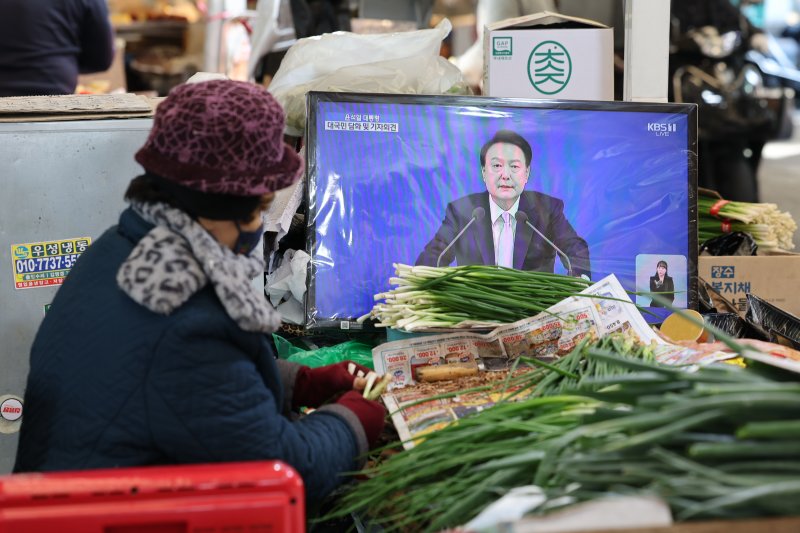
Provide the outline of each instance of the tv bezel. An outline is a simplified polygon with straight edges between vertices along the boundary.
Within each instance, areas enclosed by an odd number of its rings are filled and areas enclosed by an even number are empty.
[[[316,277],[315,250],[317,242],[315,224],[317,210],[316,201],[310,197],[317,189],[311,187],[312,176],[316,176],[317,158],[312,141],[317,135],[318,103],[325,102],[431,105],[458,107],[537,109],[558,110],[628,112],[644,112],[682,114],[687,116],[687,134],[688,184],[687,199],[688,205],[689,249],[687,255],[687,308],[696,310],[698,306],[698,265],[697,206],[698,140],[697,105],[689,103],[672,103],[533,99],[468,95],[427,95],[376,93],[309,91],[306,98],[307,120],[304,135],[305,158],[304,195],[305,207],[306,251],[311,258],[308,267],[306,285],[307,289],[304,304],[304,327],[308,330],[324,330],[329,329],[352,330],[372,329],[370,322],[363,324],[356,322],[357,316],[345,317],[326,317],[312,316],[316,293]]]

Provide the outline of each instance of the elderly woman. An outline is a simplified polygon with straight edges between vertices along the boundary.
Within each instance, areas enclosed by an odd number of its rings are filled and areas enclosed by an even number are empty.
[[[127,466],[272,459],[283,460],[301,472],[309,502],[316,503],[343,481],[341,473],[359,468],[358,459],[376,439],[384,426],[385,408],[353,390],[355,380],[344,363],[315,370],[276,359],[266,335],[279,327],[280,318],[250,281],[265,271],[261,251],[251,254],[261,235],[261,215],[273,192],[294,182],[303,170],[299,156],[281,140],[285,117],[278,103],[263,88],[242,82],[221,80],[177,86],[158,108],[150,136],[135,157],[147,172],[132,181],[125,196],[131,205],[121,215],[118,224],[105,232],[82,256],[58,292],[33,344],[25,400],[26,412],[14,471],[54,471]],[[320,407],[307,417],[291,415],[301,406]]]

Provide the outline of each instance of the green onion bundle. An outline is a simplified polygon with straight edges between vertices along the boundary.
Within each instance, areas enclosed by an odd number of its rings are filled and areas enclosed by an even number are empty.
[[[358,320],[363,321],[370,317],[378,320],[378,326],[389,326],[411,331],[427,328],[440,328],[453,327],[467,320],[494,323],[508,323],[538,314],[561,300],[579,293],[591,285],[589,281],[579,278],[550,273],[518,270],[502,267],[477,265],[450,267],[409,266],[395,263],[396,276],[388,281],[397,287],[390,291],[375,295],[375,300],[385,300],[374,306],[371,312]]]
[[[363,472],[367,480],[356,484],[344,495],[332,517],[358,513],[389,530],[433,531],[466,523],[513,487],[535,484],[543,488],[550,499],[540,511],[609,494],[647,491],[661,496],[670,504],[677,520],[795,514],[800,491],[800,449],[795,440],[800,427],[800,385],[767,366],[757,371],[720,363],[694,371],[663,365],[631,355],[630,343],[604,340],[578,345],[579,363],[570,372],[567,365],[577,364],[568,356],[554,363],[568,387],[558,387],[516,402],[503,402],[427,436],[421,443]]]
[[[742,231],[751,234],[758,245],[763,249],[773,249],[778,248],[786,250],[794,249],[793,238],[794,233],[797,229],[797,224],[789,213],[781,212],[775,204],[728,201],[705,196],[698,196],[698,233],[700,242],[734,231]]]
[[[582,347],[591,342],[600,350],[611,350],[648,361],[654,361],[654,352],[652,346],[642,345],[631,331],[605,336],[597,342],[588,337],[582,340],[578,347],[565,356],[552,363],[548,363],[536,358],[522,357],[516,359],[504,380],[464,390],[457,390],[440,394],[404,404],[404,409],[429,402],[477,392],[484,392],[497,394],[505,400],[518,400],[529,397],[552,396],[569,392],[580,386],[583,392],[593,389],[588,380],[628,373],[625,368],[590,359],[584,359]],[[526,372],[517,371],[527,367]]]

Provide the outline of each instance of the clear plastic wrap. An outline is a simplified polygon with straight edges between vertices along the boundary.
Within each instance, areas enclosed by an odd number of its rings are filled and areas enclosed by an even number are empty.
[[[292,136],[301,136],[306,123],[306,94],[309,90],[422,94],[469,93],[468,88],[459,69],[439,54],[441,44],[452,28],[450,21],[444,18],[435,28],[386,34],[358,34],[347,32],[337,32],[302,39],[290,48],[270,84],[269,89],[286,111],[287,122],[286,133]]]
[[[613,272],[641,306],[649,306],[655,278],[657,292],[674,292],[673,305],[684,308],[697,308],[696,107],[692,105],[609,102],[580,102],[457,96],[425,96],[311,92],[308,100],[307,161],[307,249],[312,257],[306,311],[307,328],[355,327],[354,319],[371,311],[375,294],[388,290],[394,263],[434,265],[461,264],[496,264],[494,200],[511,194],[507,186],[491,177],[492,165],[481,166],[481,151],[499,130],[511,130],[530,144],[533,156],[522,155],[524,170],[514,169],[519,178],[513,187],[518,195],[517,215],[509,221],[515,231],[513,268],[588,275],[595,281]],[[654,321],[661,321],[667,310],[653,307]],[[502,165],[508,173],[513,166],[511,155]],[[659,264],[666,263],[665,276],[659,276]],[[491,146],[486,157],[494,158]]]
[[[749,339],[768,340],[768,337],[752,326],[740,316],[736,313],[710,313],[702,315],[705,323],[718,329],[732,337],[741,339],[745,338]]]
[[[746,322],[738,315],[734,313],[709,313],[702,316],[706,324],[710,325],[735,338],[742,338],[747,326]]]

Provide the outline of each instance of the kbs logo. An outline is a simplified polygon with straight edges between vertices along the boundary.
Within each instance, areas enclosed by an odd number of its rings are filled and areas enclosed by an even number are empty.
[[[668,136],[673,133],[676,133],[677,129],[677,125],[668,123],[647,123],[647,131],[655,133],[658,136]]]

